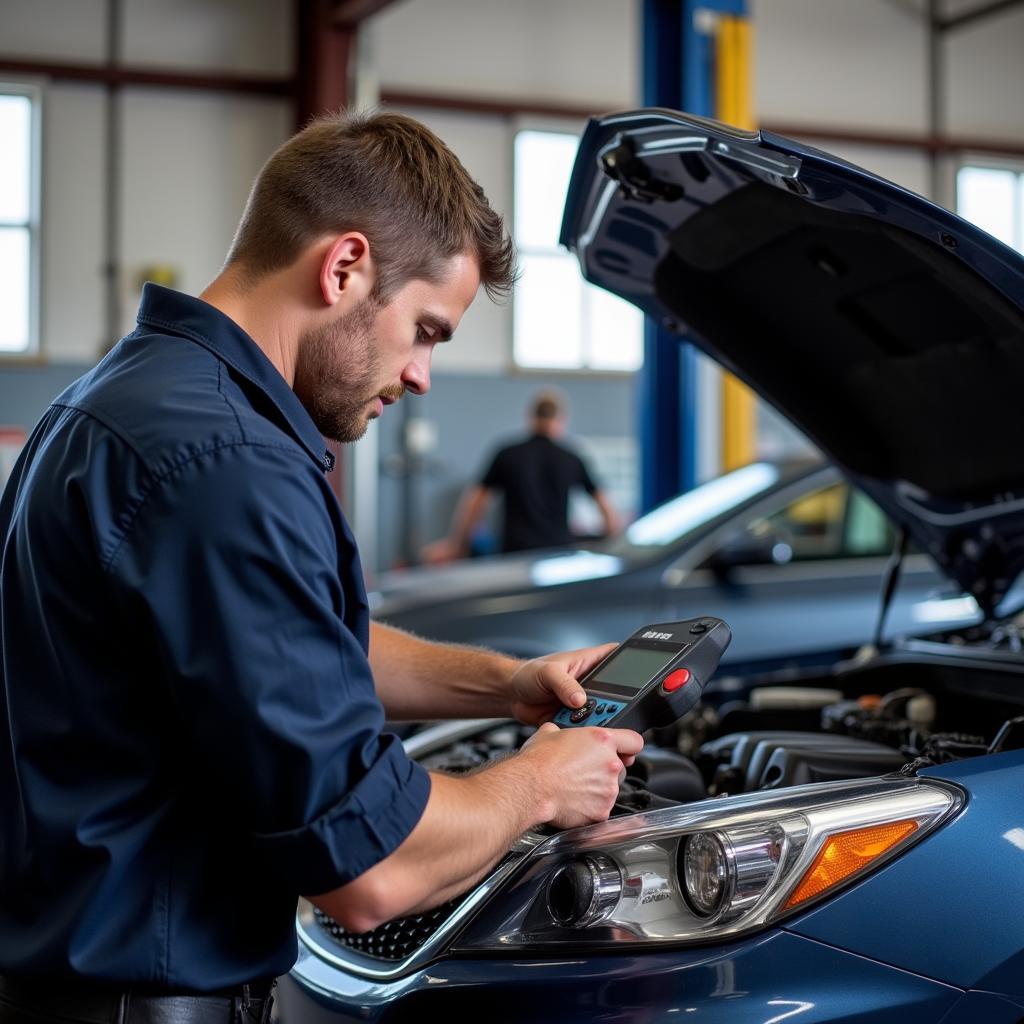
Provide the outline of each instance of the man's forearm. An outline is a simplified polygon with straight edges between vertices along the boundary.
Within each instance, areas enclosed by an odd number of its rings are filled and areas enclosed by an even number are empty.
[[[503,717],[510,715],[511,699],[508,680],[520,662],[513,658],[476,648],[429,642],[397,629],[375,623],[371,625],[369,657],[379,697],[390,720],[423,720],[468,717]]]
[[[448,776],[433,772],[430,798],[422,819],[395,853],[348,886],[312,899],[313,903],[354,931],[369,930],[390,917],[412,913],[435,906],[472,887],[489,872],[522,833],[551,817],[554,805],[540,790],[537,774],[528,770],[527,762],[514,757],[471,776]]]

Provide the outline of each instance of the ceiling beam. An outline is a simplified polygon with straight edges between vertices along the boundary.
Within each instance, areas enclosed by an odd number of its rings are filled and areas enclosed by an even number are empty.
[[[943,32],[951,31],[990,17],[1021,5],[1022,0],[992,0],[992,2],[984,4],[955,16],[937,20],[936,27]]]
[[[51,78],[55,80],[86,82],[112,86],[149,86],[231,92],[261,95],[289,96],[293,89],[293,80],[289,77],[279,77],[229,74],[199,71],[165,70],[150,68],[28,60],[0,56],[0,73]]]
[[[393,0],[335,0],[334,5],[333,18],[334,24],[343,27],[354,27],[367,18],[373,16],[395,1]]]

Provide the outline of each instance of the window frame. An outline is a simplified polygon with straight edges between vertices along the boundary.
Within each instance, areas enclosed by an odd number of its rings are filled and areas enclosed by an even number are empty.
[[[510,233],[516,246],[517,255],[549,254],[531,248],[521,249],[516,234],[516,138],[522,132],[533,132],[581,136],[586,125],[584,121],[535,115],[517,117],[511,120],[508,141],[508,156],[510,171]],[[566,366],[531,366],[518,363],[516,356],[516,306],[514,298],[510,304],[510,327],[507,352],[507,365],[509,373],[526,377],[563,378],[633,378],[643,369],[644,349],[643,321],[641,321],[640,348],[641,363],[634,369],[594,367],[590,365]],[[575,257],[560,245],[556,245],[550,254],[560,253],[575,261]],[[592,287],[584,279],[583,286]]]
[[[29,218],[27,222],[0,222],[0,227],[23,228],[28,231],[29,251],[28,337],[26,347],[18,350],[0,349],[0,361],[9,362],[27,361],[37,362],[41,356],[41,310],[42,170],[42,128],[44,93],[43,86],[38,82],[14,79],[0,79],[0,95],[26,97],[30,102],[29,195]]]
[[[1024,159],[1010,155],[1003,155],[991,153],[975,153],[969,151],[960,155],[954,163],[952,186],[952,206],[957,215],[962,217],[959,199],[959,180],[960,172],[965,169],[974,169],[1010,172],[1018,177],[1013,214],[1017,221],[1012,225],[1014,235],[1020,234],[1017,247],[1010,243],[1004,243],[1024,254]]]

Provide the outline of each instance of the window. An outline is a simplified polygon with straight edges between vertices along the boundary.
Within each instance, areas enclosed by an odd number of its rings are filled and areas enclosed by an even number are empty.
[[[957,173],[957,210],[960,215],[1018,251],[1024,252],[1024,173],[1014,168],[1003,166],[962,166]]]
[[[834,484],[822,490],[803,496],[773,515],[755,521],[746,529],[751,539],[772,540],[789,548],[793,562],[846,557],[878,557],[888,555],[893,548],[894,534],[884,512],[864,494],[843,484]]]
[[[513,358],[517,366],[542,369],[583,369],[631,371],[641,366],[643,349],[643,316],[635,307],[583,280],[575,257],[557,245],[562,212],[578,141],[577,135],[548,131],[524,130],[516,134],[514,153],[514,230],[522,276],[515,293],[513,308],[514,331]]]
[[[0,353],[29,353],[37,348],[38,326],[37,306],[38,254],[38,91],[31,87],[0,84],[0,186]]]

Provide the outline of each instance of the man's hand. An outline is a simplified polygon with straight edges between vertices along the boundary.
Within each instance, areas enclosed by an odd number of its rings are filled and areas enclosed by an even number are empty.
[[[559,828],[569,828],[606,820],[617,797],[626,766],[632,764],[644,743],[643,738],[633,730],[589,727],[562,730],[552,723],[545,723],[524,745],[518,757],[539,766],[538,777],[549,781],[550,816],[546,819]]]
[[[515,718],[525,724],[536,725],[551,718],[563,706],[577,708],[585,703],[586,695],[578,680],[610,653],[617,645],[608,644],[600,646],[549,655],[525,662],[511,675],[511,711]]]

